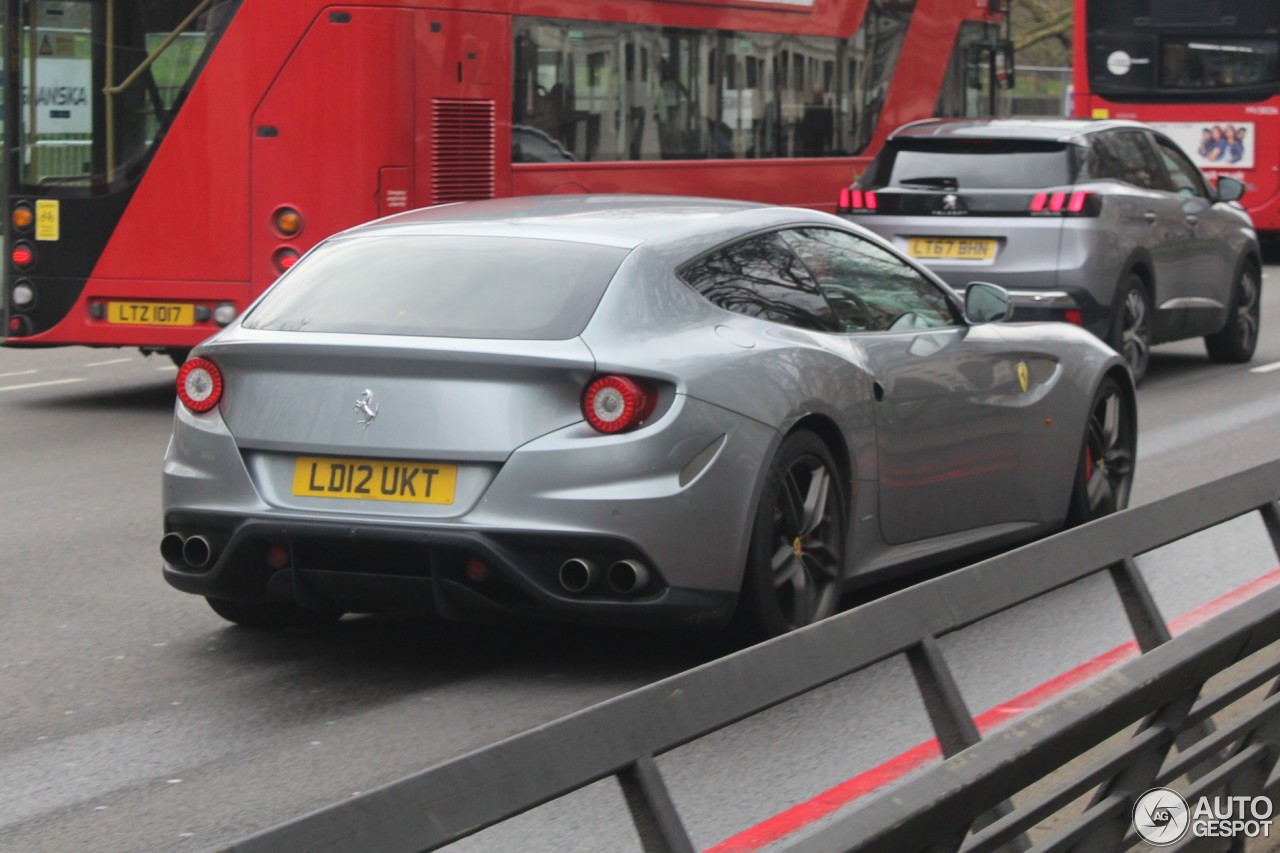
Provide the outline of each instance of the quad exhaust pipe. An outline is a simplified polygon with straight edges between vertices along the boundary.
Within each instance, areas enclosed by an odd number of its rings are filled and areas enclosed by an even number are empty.
[[[207,538],[201,535],[192,535],[186,539],[182,552],[184,561],[193,568],[205,568],[211,563],[213,555],[213,547]]]
[[[649,584],[650,573],[647,567],[637,560],[627,559],[614,561],[603,573],[593,560],[582,557],[574,557],[566,560],[560,566],[558,577],[561,588],[572,594],[580,594],[590,591],[603,580],[610,591],[617,595],[632,595],[645,588]]]
[[[169,564],[179,564],[183,562],[183,551],[186,539],[180,534],[173,532],[163,535],[160,545],[160,552],[164,561]]]
[[[649,583],[649,572],[645,565],[633,559],[624,559],[612,563],[607,572],[606,579],[609,589],[618,595],[629,595],[638,592],[644,588]]]
[[[216,551],[208,537],[198,534],[187,536],[171,531],[163,536],[160,545],[160,552],[166,563],[173,565],[182,565],[194,569],[206,569],[215,561]]]
[[[599,567],[592,561],[588,559],[575,557],[565,560],[560,567],[558,576],[561,587],[566,591],[575,594],[579,594],[585,592],[596,585],[600,577]]]

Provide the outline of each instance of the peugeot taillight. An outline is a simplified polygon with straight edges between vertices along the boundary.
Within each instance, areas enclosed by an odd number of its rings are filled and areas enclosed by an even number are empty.
[[[592,381],[583,394],[582,407],[584,415],[593,428],[604,433],[617,433],[639,426],[653,411],[656,404],[656,392],[648,383],[625,376],[613,374],[598,377]]]
[[[185,362],[180,369],[176,379],[177,394],[184,406],[196,413],[204,413],[214,408],[220,400],[223,392],[223,379],[219,369],[212,361],[201,357],[196,357]]]
[[[1058,191],[1053,193],[1039,192],[1033,196],[1028,209],[1033,214],[1054,214],[1066,216],[1099,216],[1102,199],[1098,193],[1085,191]]]
[[[838,205],[838,212],[844,213],[853,212],[873,212],[877,210],[878,202],[875,190],[863,190],[855,188],[846,188],[841,190]]]

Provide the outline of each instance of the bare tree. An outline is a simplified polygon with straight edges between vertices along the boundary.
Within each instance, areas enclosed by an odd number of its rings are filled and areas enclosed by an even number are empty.
[[[1071,64],[1071,52],[1073,13],[1071,0],[1012,0],[1012,28],[1015,50],[1020,64],[1067,65]]]

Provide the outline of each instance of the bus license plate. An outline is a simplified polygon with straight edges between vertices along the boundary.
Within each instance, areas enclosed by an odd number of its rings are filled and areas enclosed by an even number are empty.
[[[177,303],[108,301],[107,306],[107,322],[113,324],[120,324],[158,326],[190,326],[195,325],[194,305],[189,303]]]
[[[438,504],[452,504],[456,495],[457,465],[425,462],[317,457],[297,457],[292,489],[295,496]]]
[[[910,238],[908,245],[908,252],[912,257],[920,259],[969,260],[991,260],[996,255],[996,241],[988,239],[926,238]]]

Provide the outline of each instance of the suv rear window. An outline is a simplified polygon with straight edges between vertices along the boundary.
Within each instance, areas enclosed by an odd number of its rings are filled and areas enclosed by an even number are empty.
[[[439,236],[367,236],[334,240],[320,245],[268,291],[243,324],[250,329],[499,339],[562,340],[581,334],[628,249],[563,241],[514,238]]]
[[[1065,143],[1016,140],[937,140],[904,139],[893,142],[884,150],[874,175],[877,185],[945,189],[987,188],[992,189],[1036,188],[1071,184],[1077,171],[1072,147]]]

